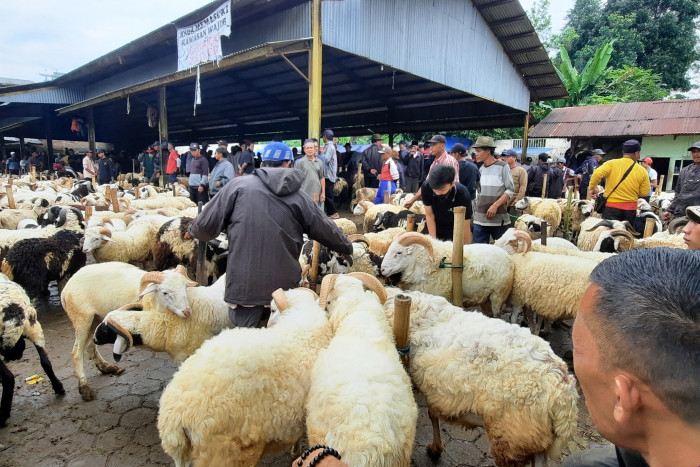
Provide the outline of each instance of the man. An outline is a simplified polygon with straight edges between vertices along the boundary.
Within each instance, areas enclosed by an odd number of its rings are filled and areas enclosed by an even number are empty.
[[[552,178],[552,174],[548,162],[549,157],[545,152],[538,155],[538,165],[530,168],[528,175],[527,196],[532,197],[542,197],[543,187],[544,187],[544,197],[548,197],[549,190]],[[544,185],[545,181],[543,176],[547,175],[546,188]]]
[[[41,168],[42,164],[38,155],[38,152],[35,150],[33,150],[29,159],[28,158],[29,170],[31,173],[31,166],[35,166],[37,172],[41,171]]]
[[[392,157],[392,149],[388,146],[384,146],[379,150],[383,163],[380,174],[380,184],[375,198],[373,201],[374,204],[379,204],[384,203],[385,196],[384,193],[388,191],[389,195],[393,194],[396,190],[399,177],[399,172],[395,162]]]
[[[217,143],[218,149],[222,149],[224,152],[224,158],[228,159],[230,154],[229,155],[228,148],[228,142],[225,140],[218,140]]]
[[[700,206],[689,206],[686,210],[686,215],[688,218],[688,222],[682,230],[684,234],[684,240],[688,247],[688,249],[695,250],[700,250]]]
[[[111,162],[106,156],[104,149],[101,148],[97,150],[98,159],[97,162],[97,169],[98,175],[97,179],[99,184],[107,184],[111,182],[114,178],[113,167]]]
[[[668,220],[674,217],[682,216],[686,207],[693,205],[700,205],[700,141],[697,141],[687,150],[691,152],[693,163],[685,167],[681,170],[675,186],[675,196],[667,211],[663,215],[663,220]]]
[[[667,248],[635,249],[601,262],[590,275],[591,284],[583,294],[573,328],[574,368],[586,400],[586,405],[599,433],[615,445],[600,449],[593,449],[572,455],[563,463],[565,467],[615,466],[624,467],[697,467],[700,463],[700,392],[697,385],[700,372],[700,274],[700,252]],[[645,271],[644,279],[640,280],[639,271]]]
[[[658,183],[657,178],[658,180],[658,173],[651,167],[653,163],[653,159],[650,157],[646,157],[639,162],[647,172],[649,178],[651,189],[648,195],[641,198],[643,198],[648,202],[651,196],[656,188]]]
[[[446,138],[442,135],[434,135],[429,141],[431,155],[434,159],[428,170],[428,175],[435,166],[443,164],[452,166],[455,171],[455,183],[459,183],[459,165],[456,159],[446,152],[445,148],[446,142]],[[405,205],[406,209],[410,209],[414,202],[421,198],[421,192],[419,189],[414,196]]]
[[[97,168],[92,158],[93,156],[92,152],[89,148],[86,152],[85,156],[82,161],[83,170],[83,174],[84,178],[90,178],[97,175]]]
[[[365,187],[372,188],[379,188],[379,174],[382,168],[382,158],[379,152],[379,150],[383,148],[382,137],[378,134],[372,134],[372,145],[364,150],[361,162],[364,176],[364,181]]]
[[[411,146],[407,154],[403,159],[405,168],[405,185],[403,188],[404,192],[413,193],[417,192],[424,177],[424,169],[423,156],[419,148],[417,141],[412,141]]]
[[[646,172],[637,162],[640,156],[641,146],[637,140],[627,140],[623,145],[623,158],[609,160],[595,170],[591,176],[588,188],[592,196],[598,193],[598,185],[602,178],[606,178],[605,195],[607,199],[605,209],[602,215],[603,219],[626,221],[634,224],[636,215],[638,198],[648,195],[650,188],[649,178]],[[628,176],[624,176],[629,170]]]
[[[173,142],[168,142],[168,153],[169,151],[168,160],[166,166],[166,173],[168,176],[168,182],[173,185],[177,180],[177,172],[180,165],[180,158],[178,153],[175,149]]]
[[[224,148],[220,147],[215,150],[215,159],[217,162],[213,169],[209,178],[209,191],[212,197],[221,190],[224,185],[234,179],[235,175],[235,171],[227,156],[229,152]]]
[[[338,165],[337,164],[337,153],[333,139],[334,135],[333,130],[327,129],[323,131],[322,136],[324,143],[324,150],[319,156],[323,163],[324,167],[324,186],[328,188],[325,191],[325,197],[324,208],[327,216],[332,219],[338,219],[339,215],[334,204],[334,186],[337,180]]]
[[[406,163],[404,161],[409,153],[409,149],[407,147],[407,143],[404,139],[399,142],[399,159],[402,163]]]
[[[10,153],[10,158],[7,163],[7,166],[9,173],[15,175],[19,175],[20,167],[20,160],[16,153],[14,151]]]
[[[150,181],[153,176],[155,172],[154,167],[154,150],[149,147],[141,156],[141,174]]]
[[[605,154],[601,149],[596,149],[592,151],[583,151],[586,158],[582,164],[574,172],[580,179],[579,191],[580,199],[587,199],[588,187],[591,176],[599,164]]]
[[[525,162],[526,163],[522,164],[522,168],[528,172],[530,169],[532,165],[532,157],[528,156],[526,157],[525,158]]]
[[[462,143],[455,143],[449,153],[458,161],[459,169],[459,183],[466,188],[469,194],[470,200],[475,200],[476,196],[476,185],[479,180],[479,172],[476,166],[467,156],[467,149]]]
[[[190,199],[196,204],[201,201],[206,204],[208,200],[208,179],[209,169],[208,162],[201,155],[201,148],[198,143],[190,143],[190,153],[192,157],[190,165],[190,173],[188,181],[188,187],[190,195]]]
[[[252,174],[255,169],[254,162],[255,155],[253,151],[254,149],[254,143],[249,140],[244,140],[241,154],[239,159],[238,174],[239,176]]]
[[[502,153],[505,157],[505,161],[509,166],[514,184],[514,195],[511,199],[508,205],[509,207],[513,206],[520,200],[526,196],[527,183],[528,175],[526,170],[517,164],[518,158],[516,151],[512,149],[508,149]]]
[[[262,168],[255,170],[251,176],[238,177],[229,183],[214,197],[210,206],[194,220],[184,237],[193,236],[205,242],[214,238],[224,230],[230,240],[226,279],[225,300],[230,305],[229,318],[237,327],[257,327],[271,299],[271,293],[278,288],[287,289],[297,287],[301,276],[301,268],[298,261],[302,246],[304,234],[333,250],[346,255],[352,254],[352,246],[345,235],[336,227],[301,189],[304,178],[303,172],[291,168],[293,157],[289,147],[279,141],[266,145],[262,155]]]
[[[552,177],[549,189],[549,198],[557,199],[562,198],[564,189],[565,173],[566,168],[565,167],[566,159],[562,157],[557,159],[556,164],[551,170]]]
[[[304,141],[303,150],[306,157],[301,158],[294,163],[294,168],[300,170],[304,176],[300,188],[304,192],[314,199],[314,194],[319,195],[318,202],[319,207],[324,202],[325,198],[325,180],[323,163],[316,156],[316,147],[313,139],[308,139]]]
[[[495,144],[492,137],[480,136],[474,145],[476,152],[477,161],[482,162],[480,170],[480,194],[474,215],[473,243],[489,243],[491,237],[494,241],[502,236],[510,226],[510,218],[506,208],[510,199],[515,194],[514,185],[509,165],[503,162],[496,161],[494,156]]]
[[[453,241],[454,221],[455,216],[452,211],[453,207],[462,206],[466,207],[464,222],[464,235],[463,239],[465,245],[471,243],[471,233],[470,222],[473,215],[470,196],[466,187],[460,183],[454,183],[455,172],[452,166],[442,164],[435,167],[430,173],[426,182],[421,186],[422,198],[425,208],[426,222],[430,236],[440,240]]]

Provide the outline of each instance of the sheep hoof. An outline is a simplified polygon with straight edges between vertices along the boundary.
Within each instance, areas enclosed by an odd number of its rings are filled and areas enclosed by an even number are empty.
[[[65,395],[65,391],[63,386],[62,383],[59,382],[59,383],[53,386],[53,388],[54,392],[58,395]]]
[[[90,387],[86,385],[82,386],[83,385],[79,386],[79,391],[83,400],[87,402],[95,399],[96,395],[95,391],[90,388]]]
[[[110,364],[106,364],[98,367],[99,370],[104,374],[110,374],[119,375],[123,373],[124,372],[124,368],[119,367],[116,365]]]
[[[429,457],[433,460],[436,460],[440,458],[442,453],[444,450],[444,444],[443,446],[441,442],[438,446],[436,443],[431,443],[431,444],[427,446],[427,453]]]

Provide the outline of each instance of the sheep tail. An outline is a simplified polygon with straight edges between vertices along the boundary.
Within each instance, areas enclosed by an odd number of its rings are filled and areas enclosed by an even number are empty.
[[[554,437],[552,442],[547,451],[547,458],[551,460],[557,460],[561,456],[562,452],[577,431],[578,410],[577,405],[578,394],[576,388],[576,382],[574,377],[568,374],[564,376],[564,380],[568,385],[559,397],[555,397],[549,415],[553,425]]]
[[[173,458],[177,467],[187,467],[192,465],[192,443],[185,427],[180,426],[166,432],[161,430],[161,444],[165,452]]]

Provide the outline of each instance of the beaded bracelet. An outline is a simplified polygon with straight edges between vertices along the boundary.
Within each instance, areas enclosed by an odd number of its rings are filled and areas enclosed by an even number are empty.
[[[321,459],[330,455],[334,457],[341,461],[341,457],[337,450],[324,445],[319,444],[314,446],[310,447],[305,451],[302,454],[299,461],[297,463],[297,467],[301,467],[305,459],[314,451],[322,448],[323,450],[315,456],[311,462],[307,467],[315,467]]]

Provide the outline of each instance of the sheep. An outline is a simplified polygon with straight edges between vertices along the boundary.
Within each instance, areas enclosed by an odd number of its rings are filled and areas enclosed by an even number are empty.
[[[23,219],[17,223],[17,230],[26,229],[30,229],[39,228],[39,225],[35,219],[27,218],[28,219]]]
[[[410,381],[396,351],[393,333],[385,317],[383,304],[386,300],[386,293],[377,278],[359,273],[353,273],[347,276],[327,276],[322,285],[321,306],[327,305],[333,336],[328,347],[320,352],[311,372],[311,384],[306,404],[307,418],[307,435],[310,445],[321,444],[331,445],[342,453],[343,461],[352,466],[409,466],[416,429],[417,409]],[[364,293],[363,284],[371,290]]]
[[[180,366],[161,396],[158,423],[162,447],[178,467],[218,465],[254,466],[265,451],[282,449],[295,444],[304,434],[305,404],[310,384],[310,373],[319,351],[327,346],[331,337],[330,325],[314,294],[307,289],[282,292],[279,288],[273,295],[272,311],[281,311],[273,326],[263,329],[234,328],[226,330],[208,340]]]
[[[402,274],[402,284],[410,289],[423,291],[448,298],[452,297],[452,279],[450,270],[440,267],[443,261],[451,262],[453,246],[451,242],[438,241],[428,236],[413,232],[407,232],[395,238],[385,256],[381,266],[381,273],[386,276],[398,273]],[[499,316],[501,307],[511,292],[514,274],[513,265],[507,253],[502,249],[492,245],[474,244],[463,246],[463,265],[462,287],[465,304],[473,306],[480,305],[488,315]]]
[[[416,214],[409,210],[402,210],[397,213],[389,212],[381,212],[378,214],[373,227],[375,231],[379,231],[394,227],[406,228],[407,224],[408,215],[411,214],[415,216],[415,221],[416,231],[420,233],[428,233],[426,219],[425,215]]]
[[[335,252],[320,244],[318,263],[318,280],[320,281],[326,276],[330,274],[340,274],[352,272],[364,272],[376,277],[380,275],[380,269],[382,258],[371,251],[368,247],[367,242],[363,236],[358,235],[354,235],[349,237],[353,243],[352,262]],[[312,263],[313,241],[309,240],[302,245],[299,260],[303,273],[302,281],[306,283],[309,279],[307,275],[309,268],[305,268]],[[358,243],[359,242],[365,243],[365,246]]]
[[[548,225],[548,236],[552,236],[560,224],[562,215],[562,212],[556,200],[544,198],[524,197],[515,204],[515,208],[523,211],[523,214],[531,214],[547,221]]]
[[[672,235],[679,234],[689,221],[688,217],[684,216],[680,216],[673,219],[668,223],[668,227],[667,232]]]
[[[643,248],[651,248],[662,247],[687,249],[688,247],[684,240],[684,235],[682,232],[674,235],[666,231],[657,233],[649,237],[640,239],[636,239],[627,231],[623,229],[614,229],[606,233],[615,240],[619,237],[625,238],[627,242],[620,242],[620,251],[625,251],[630,249]]]
[[[364,232],[372,232],[372,228],[377,216],[380,212],[384,212],[388,211],[397,213],[403,209],[401,207],[389,204],[379,204],[375,205],[371,201],[363,200],[357,204],[353,213],[357,215],[364,214],[363,227]]]
[[[3,358],[0,362],[0,379],[2,383],[2,398],[0,404],[0,427],[6,426],[6,421],[10,417],[14,388],[15,378],[4,362],[19,360],[22,356],[26,345],[24,339],[28,338],[34,345],[39,355],[41,367],[49,378],[54,392],[58,395],[65,394],[63,386],[55,374],[46,350],[46,346],[42,328],[37,319],[37,313],[29,298],[20,285],[13,282],[6,276],[0,274],[0,313],[3,317],[0,321],[0,354]]]
[[[83,230],[85,226],[83,214],[80,210],[74,207],[56,206],[52,206],[42,215],[38,216],[37,221],[40,226],[44,227],[50,225],[54,225],[57,227],[62,227],[67,221],[69,212],[72,212],[78,221],[76,230]]]
[[[229,306],[224,302],[225,274],[209,287],[187,287],[187,297],[192,313],[188,319],[183,319],[168,310],[154,309],[144,309],[143,304],[137,303],[126,305],[117,310],[109,312],[97,327],[94,333],[94,342],[98,345],[115,343],[113,354],[115,360],[120,362],[122,354],[126,352],[131,345],[143,345],[156,352],[167,352],[173,360],[179,364],[201,346],[203,342],[227,328],[232,326],[228,314]]]
[[[483,425],[491,444],[491,453],[497,466],[521,465],[535,458],[541,460],[545,451],[548,459],[556,460],[577,431],[577,394],[575,378],[567,370],[566,364],[553,352],[548,343],[518,326],[474,312],[466,312],[443,298],[419,292],[388,288],[385,309],[387,318],[393,321],[395,296],[400,293],[411,298],[409,334],[410,352],[410,374],[413,382],[426,397],[429,417],[433,425],[433,440],[427,449],[432,458],[439,456],[444,451],[439,425],[440,419],[469,428]]]
[[[577,248],[571,243],[558,237],[548,238],[546,246],[542,246],[540,240],[532,241],[530,248],[532,251],[578,257],[592,260],[598,263],[614,255],[614,253],[604,253],[596,251],[582,251]],[[502,248],[510,255],[524,252],[527,244],[515,234],[515,228],[510,228],[493,244]]]
[[[394,227],[378,232],[371,232],[355,236],[348,236],[351,240],[360,238],[364,240],[368,243],[369,249],[372,253],[383,257],[396,236],[405,233],[405,229],[400,227]]]
[[[645,200],[640,197],[637,201],[638,210],[634,224],[634,229],[639,232],[645,232],[646,224],[647,219],[652,219],[654,222],[654,226],[651,233],[653,234],[662,231],[662,224],[661,220],[652,210],[652,206]]]
[[[100,371],[106,374],[120,374],[124,371],[117,366],[108,364],[97,350],[90,336],[90,329],[95,317],[104,317],[107,313],[124,305],[143,299],[144,307],[152,309],[167,309],[183,318],[189,317],[192,312],[186,294],[186,288],[198,285],[187,277],[184,267],[178,267],[174,270],[159,272],[146,272],[134,266],[120,262],[106,262],[83,267],[68,281],[61,294],[61,303],[73,325],[76,337],[72,353],[75,374],[79,382],[79,391],[84,401],[94,400],[95,392],[90,388],[84,371],[83,356],[86,346],[90,356]],[[100,287],[100,294],[95,294],[95,286]]]
[[[596,218],[590,217],[581,223],[581,231],[578,238],[577,243],[578,248],[583,251],[594,251],[613,252],[618,251],[618,245],[613,243],[609,236],[609,231],[613,229],[620,229],[625,230],[629,223],[607,220],[603,220]],[[608,230],[608,234],[603,237],[602,233]],[[609,239],[603,245],[603,241],[607,238]],[[638,234],[635,230],[634,234]]]
[[[336,181],[333,188],[333,193],[335,201],[338,206],[345,205],[349,200],[350,187],[349,186],[347,180],[339,176]]]
[[[590,200],[572,200],[569,218],[569,229],[571,230],[574,239],[577,237],[581,229],[581,223],[594,213],[594,203]],[[568,199],[560,199],[557,200],[562,213],[560,227],[563,231],[564,229],[565,212],[567,208]]]
[[[362,188],[356,189],[355,193],[355,197],[351,203],[350,209],[353,213],[359,202],[364,200],[373,201],[376,196],[377,188],[366,188]],[[361,214],[365,212],[363,211],[356,214]]]
[[[46,200],[41,199],[34,202],[31,208],[25,209],[7,209],[0,211],[0,229],[8,229],[13,230],[18,228],[18,223],[22,220],[26,219],[37,220],[37,219],[49,205]]]
[[[130,207],[137,209],[155,209],[171,207],[181,210],[195,206],[195,205],[190,199],[179,196],[175,197],[159,196],[143,199],[134,200],[130,202]]]
[[[545,222],[544,219],[535,216],[531,214],[523,214],[515,220],[514,228],[528,233],[531,239],[535,240],[540,239],[541,235],[541,226],[542,222]]]
[[[69,230],[60,230],[50,237],[46,238],[31,238],[20,240],[12,246],[2,262],[2,273],[24,287],[30,298],[36,299],[43,295],[47,295],[49,282],[57,280],[59,293],[68,279],[86,264],[86,256],[81,250],[81,233]]]
[[[86,253],[92,253],[96,262],[117,261],[143,264],[151,254],[151,249],[155,243],[158,230],[169,219],[163,216],[148,216],[132,221],[124,232],[117,231],[113,232],[105,227],[99,228],[91,228],[86,231],[82,250]]]
[[[333,221],[336,225],[344,234],[349,235],[357,233],[357,228],[355,223],[349,219],[345,218],[340,218],[338,219],[333,219]]]

